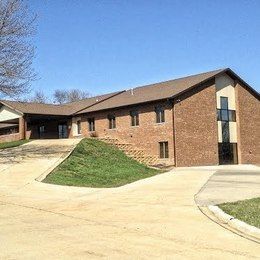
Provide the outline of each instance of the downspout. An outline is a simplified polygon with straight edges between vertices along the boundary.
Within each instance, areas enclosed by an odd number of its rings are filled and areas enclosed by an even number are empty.
[[[175,119],[175,101],[173,98],[173,135],[174,151],[174,164],[176,168],[177,166],[177,159],[176,144],[176,134]]]

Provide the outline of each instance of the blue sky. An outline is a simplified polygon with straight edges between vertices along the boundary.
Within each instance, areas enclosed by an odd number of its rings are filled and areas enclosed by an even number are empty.
[[[206,0],[191,1],[157,0],[138,0],[105,1],[97,0],[29,0],[29,7],[38,14],[38,31],[35,37],[36,55],[34,66],[39,79],[32,84],[33,89],[45,91],[49,95],[57,88],[62,89],[79,88],[88,91],[94,95],[170,79],[225,67],[230,67],[256,89],[260,92],[260,1],[256,0],[218,0],[214,1]]]

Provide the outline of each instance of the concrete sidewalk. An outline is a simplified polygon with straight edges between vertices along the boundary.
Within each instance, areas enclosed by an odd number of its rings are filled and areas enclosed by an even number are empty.
[[[211,176],[196,196],[196,200],[197,204],[201,206],[216,205],[222,203],[248,199],[260,197],[260,167],[255,166],[251,165],[241,165],[236,166],[221,166],[219,171],[218,169],[215,174]]]

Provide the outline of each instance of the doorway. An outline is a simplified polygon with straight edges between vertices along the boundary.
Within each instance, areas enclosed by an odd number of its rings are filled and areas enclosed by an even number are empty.
[[[68,129],[67,124],[59,124],[58,127],[58,135],[59,139],[66,138],[68,138]]]
[[[219,149],[219,164],[223,165],[224,164],[236,164],[238,163],[237,148],[237,144],[235,143],[219,143],[218,147]]]

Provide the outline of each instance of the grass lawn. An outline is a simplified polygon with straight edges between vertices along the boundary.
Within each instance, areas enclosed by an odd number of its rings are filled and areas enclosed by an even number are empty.
[[[2,149],[14,147],[19,146],[26,143],[30,141],[31,140],[20,140],[18,141],[14,141],[10,142],[0,143],[0,149]]]
[[[260,228],[260,198],[253,198],[255,199],[250,199],[242,201],[240,201],[232,203],[226,203],[218,205],[222,210],[228,214],[229,214],[240,220],[245,222],[256,227]]]
[[[51,173],[46,178],[43,182],[63,185],[93,187],[116,187],[161,173],[162,171],[150,168],[128,157],[120,150],[110,145],[95,139],[86,138],[80,142],[70,156]]]

